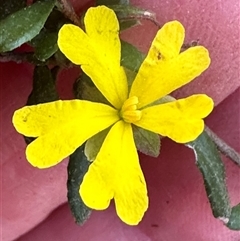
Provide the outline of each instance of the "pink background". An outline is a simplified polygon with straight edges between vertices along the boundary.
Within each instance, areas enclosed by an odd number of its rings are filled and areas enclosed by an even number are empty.
[[[55,167],[45,170],[39,170],[29,165],[25,158],[25,145],[22,137],[16,133],[11,123],[11,118],[14,110],[24,105],[27,97],[31,90],[32,67],[27,64],[17,64],[11,63],[0,64],[1,92],[1,144],[1,190],[2,214],[1,225],[3,233],[2,241],[10,241],[22,236],[18,241],[53,241],[75,241],[79,240],[94,241],[138,241],[173,241],[177,240],[190,241],[240,241],[240,233],[228,230],[221,222],[213,218],[205,193],[201,176],[194,162],[194,157],[192,151],[167,139],[163,140],[160,158],[155,159],[140,154],[142,168],[145,175],[148,186],[150,201],[150,206],[142,222],[136,227],[131,227],[124,224],[117,218],[113,205],[105,211],[99,212],[95,211],[88,222],[82,228],[75,225],[66,203],[66,172],[67,160]],[[184,0],[166,1],[142,0],[131,2],[137,5],[156,12],[158,20],[161,24],[174,19],[180,20],[186,28],[186,41],[200,39],[201,43],[209,49],[212,60],[210,68],[198,79],[175,93],[176,97],[182,97],[197,93],[206,93],[213,98],[217,107],[207,120],[207,124],[226,141],[240,152],[240,117],[239,113],[240,103],[239,96],[240,92],[239,69],[239,3],[233,0],[225,1],[216,0],[208,1]],[[147,51],[153,37],[158,29],[149,21],[143,21],[143,25],[122,34],[124,39],[136,44],[142,51]],[[240,168],[224,157],[227,174],[227,180],[232,206],[240,202]],[[65,87],[77,77],[78,69],[62,72],[59,82],[59,89],[64,98],[70,98],[70,90]],[[75,0],[74,5],[79,12],[88,1],[80,2]]]

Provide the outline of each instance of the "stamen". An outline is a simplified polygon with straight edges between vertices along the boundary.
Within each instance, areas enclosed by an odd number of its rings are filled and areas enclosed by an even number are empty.
[[[132,123],[133,123],[140,120],[141,118],[142,112],[139,110],[137,110],[137,104],[139,103],[138,98],[139,97],[133,96],[131,97],[125,101],[121,109],[120,114],[122,118],[125,122]]]

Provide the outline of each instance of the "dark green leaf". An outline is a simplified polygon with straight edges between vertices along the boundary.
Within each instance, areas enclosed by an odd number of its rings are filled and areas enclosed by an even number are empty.
[[[46,30],[42,30],[39,35],[37,35],[33,40],[32,38],[31,44],[34,48],[35,46],[35,56],[38,60],[43,61],[44,61],[53,55],[58,49],[57,41],[58,37],[58,33],[56,32],[50,32]]]
[[[33,88],[31,93],[28,98],[27,105],[33,105],[54,101],[59,99],[55,84],[55,81],[50,70],[47,66],[36,66],[34,70],[33,83]]]
[[[173,97],[169,95],[167,95],[163,97],[147,105],[146,107],[155,106],[153,105],[158,105],[174,101],[175,101],[177,100]]]
[[[205,187],[211,206],[214,217],[218,218],[222,220],[225,220],[229,218],[231,213],[231,206],[230,208],[228,193],[225,180],[225,172],[223,164],[219,153],[215,145],[205,131],[195,140],[187,144],[187,146],[193,149],[196,157],[196,163],[203,176],[204,180]]]
[[[135,78],[137,73],[133,71],[126,68],[124,68],[126,76],[127,76],[128,86],[129,90],[130,89],[133,82]]]
[[[45,1],[37,2],[10,15],[6,18],[0,21],[0,52],[10,51],[18,47],[24,43],[31,40],[33,38],[39,33],[42,28],[54,6],[56,0],[47,0]]]
[[[53,72],[57,69],[53,69],[51,73],[50,69],[46,66],[36,66],[34,70],[33,82],[33,86],[32,91],[28,98],[26,105],[33,105],[54,101],[59,99],[55,84],[55,79],[53,76],[52,72]],[[35,138],[29,137],[24,136],[24,141],[25,139],[26,144],[30,144]]]
[[[160,153],[160,144],[161,146],[160,140],[160,136],[157,134],[147,130],[141,128],[133,125],[133,131],[135,144],[138,150],[143,153],[150,156],[154,157],[158,157]]]
[[[121,41],[121,65],[132,71],[137,72],[141,65],[145,57],[146,56],[137,49],[137,48],[130,44],[124,41]]]
[[[107,5],[105,6],[112,5],[129,5],[129,0],[96,0],[96,5]]]
[[[58,49],[54,55],[54,57],[55,61],[59,64],[58,65],[64,68],[69,68],[67,67],[72,66],[72,64],[69,59],[67,59],[65,55]]]
[[[26,6],[26,0],[0,0],[0,20],[4,19],[6,17],[10,14],[15,12]]]
[[[232,208],[232,210],[231,215],[228,224],[227,222],[227,227],[231,229],[232,230],[240,230],[240,204],[237,205]]]
[[[139,25],[141,23],[137,20],[130,19],[128,20],[119,20],[120,30],[121,31],[125,30],[132,27]]]
[[[130,19],[148,19],[156,23],[156,15],[155,13],[148,10],[133,6],[125,5],[109,5],[109,9],[110,7],[116,14],[119,20]]]
[[[65,17],[62,12],[61,12],[55,7],[50,14],[44,26],[44,28],[52,32],[58,32],[62,25],[66,23],[69,23],[69,20],[66,18]]]
[[[92,162],[93,161],[94,161],[96,157],[99,152],[102,145],[110,129],[111,128],[108,128],[98,133],[89,139],[88,140],[86,143],[84,152],[88,160]]]
[[[99,90],[96,87],[90,78],[84,73],[82,73],[80,77],[77,79],[75,84],[74,85],[74,94],[77,99],[90,100],[88,101],[98,102],[102,103],[109,104],[109,103]]]
[[[68,195],[68,202],[70,206],[71,211],[75,219],[76,223],[82,225],[89,217],[91,213],[91,209],[86,206],[83,202],[80,196],[79,191],[80,184],[82,183],[84,175],[88,171],[89,165],[92,163],[87,160],[87,159],[84,153],[84,144],[80,147],[71,155],[69,159],[68,170],[68,179],[67,184],[68,192],[67,197]]]

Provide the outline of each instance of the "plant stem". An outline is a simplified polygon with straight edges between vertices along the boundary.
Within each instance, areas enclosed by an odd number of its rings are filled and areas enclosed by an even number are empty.
[[[113,9],[117,15],[120,21],[121,20],[128,20],[132,19],[136,20],[140,20],[144,19],[149,20],[152,22],[159,28],[161,27],[160,23],[156,20],[156,15],[155,13],[148,10],[140,9],[141,8],[129,7],[131,6],[126,7],[122,5],[111,5],[111,9]]]
[[[43,62],[39,60],[35,57],[34,52],[17,53],[11,52],[7,52],[5,53],[1,53],[0,56],[0,62],[8,62],[12,61],[19,64],[21,63],[25,63],[27,62],[36,65],[57,64],[55,63],[57,62],[53,59],[48,59],[47,61]]]
[[[238,165],[240,166],[240,154],[235,150],[231,147],[224,141],[213,132],[209,127],[205,126],[205,130],[206,132],[210,137],[217,147],[219,151],[227,157],[231,159],[233,161]]]
[[[58,0],[57,6],[60,11],[64,14],[64,16],[70,20],[76,25],[80,27],[81,27],[81,22],[73,7],[69,1],[67,0]]]
[[[10,52],[8,53],[1,53],[0,56],[0,62],[8,62],[12,61],[18,63],[29,62],[29,59],[32,58],[33,54],[34,53],[16,53]]]

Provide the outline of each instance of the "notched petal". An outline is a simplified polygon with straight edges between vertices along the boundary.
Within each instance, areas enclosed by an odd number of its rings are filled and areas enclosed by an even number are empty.
[[[77,100],[65,101],[58,101],[42,104],[24,107],[16,111],[13,117],[13,124],[18,132],[27,136],[39,137],[29,145],[26,152],[28,161],[34,166],[41,168],[46,168],[57,164],[64,158],[68,156],[85,141],[92,136],[108,127],[119,120],[118,111],[107,105],[86,101]]]
[[[202,132],[204,128],[204,122],[202,119],[206,117],[213,109],[214,104],[212,99],[205,95],[193,95],[187,98],[182,99],[164,104],[157,105],[143,109],[142,112],[142,116],[141,120],[133,124],[141,127],[159,134],[163,136],[166,136],[179,143],[185,143],[196,139]]]
[[[114,125],[109,132],[102,146],[98,155],[90,167],[80,187],[80,194],[85,204],[91,208],[99,210],[107,208],[111,199],[114,198],[118,216],[126,223],[130,225],[135,225],[139,223],[143,216],[148,206],[148,200],[145,180],[140,167],[136,149],[133,138],[133,135],[131,125],[123,122],[124,121],[120,121]]]
[[[180,49],[183,42],[184,34],[183,26],[178,21],[174,21],[164,25],[162,29],[158,33],[154,40],[147,56],[140,68],[138,73],[132,85],[130,92],[130,96],[137,96],[139,99],[138,109],[144,107],[162,97],[167,95],[173,91],[190,82],[210,66],[210,57],[207,49],[201,46],[192,47],[185,51],[179,54]],[[171,27],[174,30],[171,32]]]
[[[123,68],[120,65],[121,46],[119,36],[119,26],[117,18],[114,11],[104,6],[100,6],[95,8],[90,8],[87,12],[84,19],[86,29],[86,33],[78,27],[70,24],[63,25],[59,32],[58,44],[61,51],[74,63],[80,65],[82,69],[92,80],[96,86],[110,103],[116,108],[120,109],[128,94],[128,87],[126,75]]]

